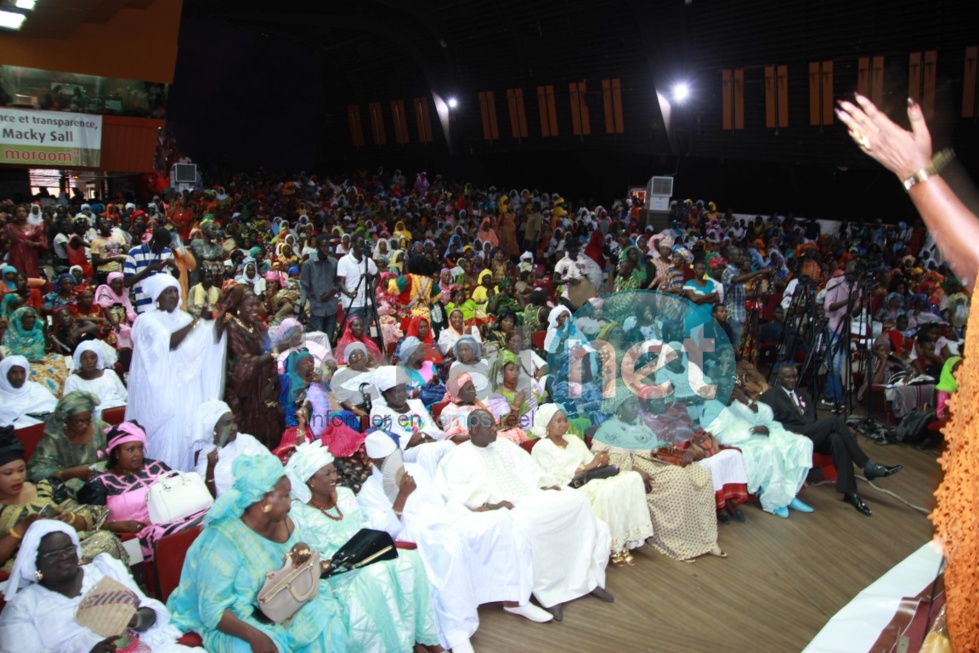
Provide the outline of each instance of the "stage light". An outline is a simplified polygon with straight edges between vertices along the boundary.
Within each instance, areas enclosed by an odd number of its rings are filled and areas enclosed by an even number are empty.
[[[450,97],[447,102],[449,109],[453,109],[457,108],[458,104],[458,100],[454,97]]]
[[[36,0],[15,0],[15,5],[17,8],[29,11],[33,10],[35,8]]]
[[[0,10],[0,28],[11,30],[19,30],[27,17],[22,13],[5,10]]]
[[[690,97],[690,89],[687,83],[680,83],[674,85],[672,94],[675,101],[681,104],[685,102]]]

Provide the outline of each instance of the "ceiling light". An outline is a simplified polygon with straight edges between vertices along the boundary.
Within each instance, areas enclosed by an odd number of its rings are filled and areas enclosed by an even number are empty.
[[[673,97],[676,102],[682,103],[688,99],[690,95],[690,87],[685,83],[678,83],[673,88]]]
[[[0,10],[0,28],[11,30],[19,30],[26,18],[25,14],[6,10]]]
[[[19,9],[30,11],[35,8],[36,0],[15,0],[15,6]]]
[[[447,102],[448,105],[450,109],[455,109],[458,105],[458,100],[454,97],[450,97]]]

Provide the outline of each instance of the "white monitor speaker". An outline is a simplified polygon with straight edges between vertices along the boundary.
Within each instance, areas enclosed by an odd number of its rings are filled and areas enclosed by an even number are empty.
[[[196,184],[197,180],[197,164],[182,164],[178,163],[173,165],[171,172],[171,181],[175,184]]]

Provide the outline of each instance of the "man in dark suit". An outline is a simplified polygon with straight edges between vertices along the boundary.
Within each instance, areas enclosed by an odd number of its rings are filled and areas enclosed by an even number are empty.
[[[844,500],[852,505],[859,511],[868,516],[872,514],[870,509],[857,494],[853,464],[860,466],[868,479],[890,476],[900,471],[902,466],[884,466],[870,459],[860,447],[846,423],[840,417],[834,416],[817,419],[814,401],[806,392],[796,389],[798,374],[796,367],[790,364],[783,364],[778,371],[776,385],[762,394],[759,399],[771,407],[775,417],[786,429],[807,436],[813,441],[814,451],[826,455],[831,455],[838,472],[836,487],[844,496]]]

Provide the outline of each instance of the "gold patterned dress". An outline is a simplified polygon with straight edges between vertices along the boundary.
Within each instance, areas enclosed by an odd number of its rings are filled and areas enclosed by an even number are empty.
[[[650,477],[651,490],[645,495],[653,527],[653,535],[649,542],[660,552],[677,560],[687,560],[707,553],[717,545],[717,526],[713,488],[710,471],[700,466],[692,464],[682,467],[663,462],[651,455],[651,450],[659,445],[654,434],[643,424],[628,424],[615,416],[602,424],[595,436],[592,446],[592,452],[608,451],[611,465],[618,467],[623,472],[640,469]],[[648,436],[648,450],[637,450],[616,446],[616,443],[635,443]]]
[[[128,566],[129,562],[128,556],[120,541],[114,534],[100,529],[108,515],[108,511],[103,507],[80,504],[67,496],[65,491],[58,492],[49,480],[44,479],[36,484],[36,497],[27,503],[15,505],[0,505],[0,531],[5,533],[22,519],[30,515],[38,513],[46,506],[51,506],[59,513],[64,512],[84,518],[88,526],[87,530],[78,533],[82,548],[82,564],[88,563],[99,554],[108,553]],[[16,555],[15,553],[0,569],[7,572],[12,569]]]

